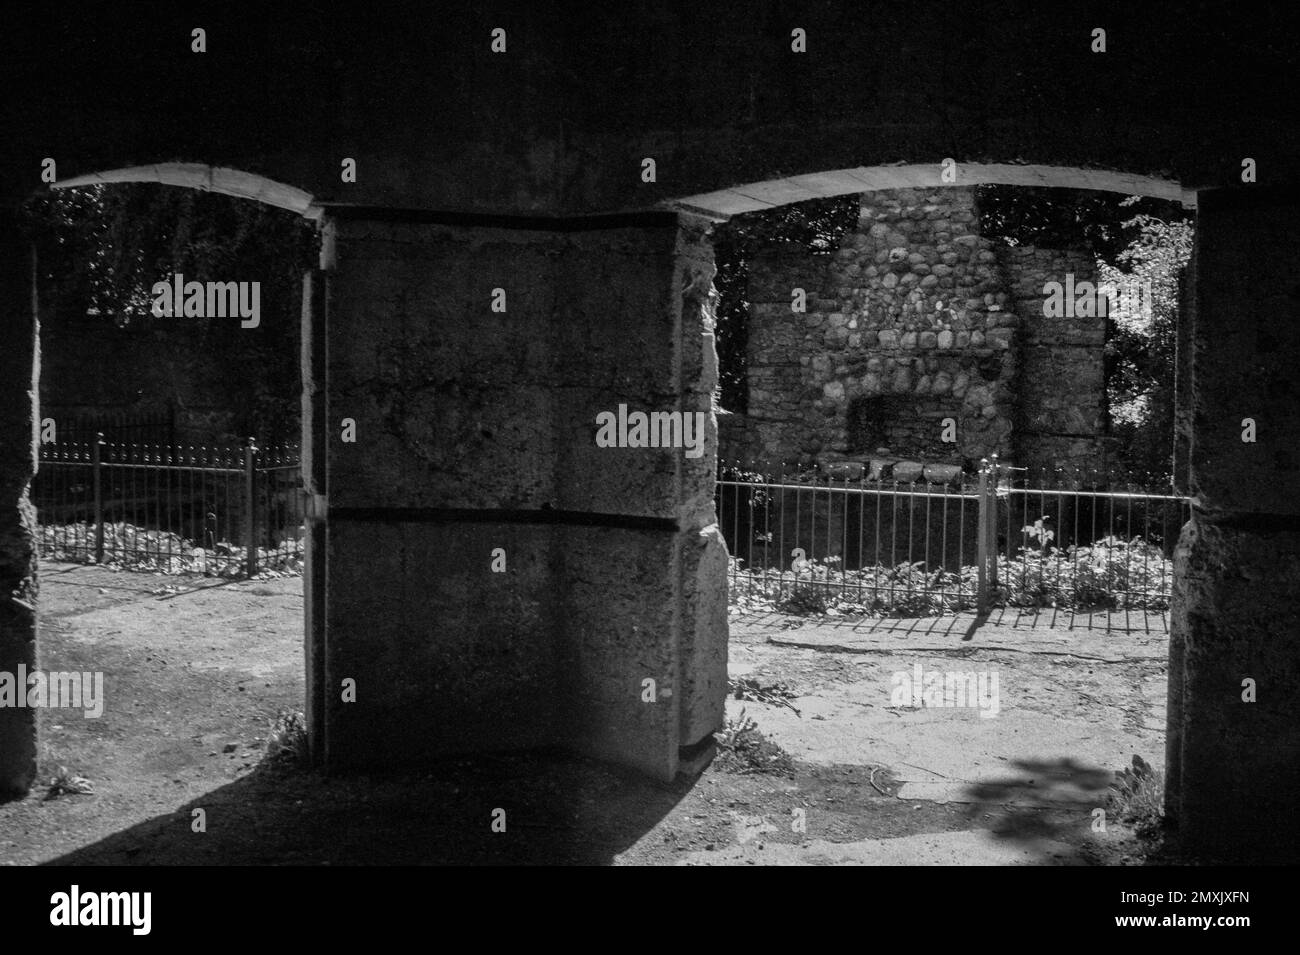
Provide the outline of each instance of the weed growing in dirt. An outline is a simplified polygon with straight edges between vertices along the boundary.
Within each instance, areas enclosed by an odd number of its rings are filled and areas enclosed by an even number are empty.
[[[797,698],[797,694],[788,689],[784,684],[778,683],[767,686],[761,685],[757,680],[750,678],[728,679],[728,691],[736,700],[750,700],[776,706],[781,706],[791,709],[796,715],[801,717],[800,711],[791,701]]]
[[[754,720],[748,717],[743,707],[740,714],[736,719],[728,718],[724,729],[714,735],[718,748],[718,754],[713,764],[721,771],[738,774],[764,773],[771,775],[790,777],[794,776],[794,764],[789,754],[763,736]]]
[[[825,588],[813,584],[796,582],[789,593],[778,598],[775,608],[781,611],[794,614],[825,614],[830,607],[832,596]]]
[[[56,775],[51,781],[45,798],[49,800],[57,798],[63,795],[89,795],[95,792],[93,784],[87,778],[69,772],[66,767],[60,766]]]
[[[273,722],[266,746],[266,757],[270,762],[288,765],[306,766],[309,761],[308,739],[304,713],[282,711]]]
[[[1158,833],[1163,823],[1165,778],[1164,773],[1154,769],[1138,756],[1134,754],[1131,767],[1117,772],[1115,782],[1111,784],[1110,805],[1112,810],[1122,822],[1132,825],[1139,836],[1150,837]]]

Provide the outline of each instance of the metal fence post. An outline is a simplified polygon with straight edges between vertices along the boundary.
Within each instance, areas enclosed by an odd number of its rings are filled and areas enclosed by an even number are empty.
[[[998,557],[997,538],[998,516],[997,492],[1000,471],[997,452],[990,458],[988,489],[988,506],[987,547],[989,558],[988,580],[990,593],[998,587]]]
[[[256,510],[256,481],[255,460],[257,449],[254,438],[250,436],[245,451],[245,494],[246,516],[246,575],[251,580],[257,572],[257,533]]]
[[[987,459],[981,459],[978,480],[977,545],[977,612],[982,614],[987,612],[989,595],[987,576],[988,548],[988,496],[987,492],[989,467]]]
[[[103,564],[104,546],[104,537],[101,474],[101,447],[104,443],[104,432],[97,432],[92,448],[94,509],[94,515],[96,526],[96,534],[95,551],[97,564]]]

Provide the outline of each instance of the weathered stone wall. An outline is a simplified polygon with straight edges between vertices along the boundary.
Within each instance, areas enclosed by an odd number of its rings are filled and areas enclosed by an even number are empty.
[[[39,329],[33,292],[35,272],[30,248],[22,240],[14,209],[0,205],[0,410],[0,549],[0,673],[16,674],[20,665],[32,670],[37,664],[37,595],[36,514],[27,495],[36,467],[39,365]],[[25,793],[36,774],[36,710],[28,707],[0,706],[0,794]]]
[[[1175,596],[1171,618],[1166,804],[1185,844],[1215,855],[1253,861],[1294,862],[1300,826],[1294,803],[1300,787],[1300,657],[1297,653],[1300,613],[1296,599],[1300,586],[1300,444],[1300,394],[1291,368],[1300,345],[1300,323],[1276,319],[1296,312],[1298,294],[1291,266],[1296,254],[1295,217],[1300,211],[1300,189],[1261,187],[1240,192],[1208,191],[1201,196],[1196,237],[1195,325],[1190,331],[1190,484],[1193,518],[1184,526],[1175,560]],[[1242,441],[1244,417],[1257,423],[1256,441]]]
[[[1104,470],[1107,458],[1104,350],[1106,335],[1106,317],[1099,315],[1044,316],[1044,286],[1049,282],[1064,283],[1071,274],[1076,284],[1096,281],[1095,255],[1085,249],[1052,249],[1000,244],[995,248],[1014,311],[1020,319],[1017,343],[1019,369],[1014,396],[1016,411],[1010,452],[1017,462],[1034,468],[1077,467]]]
[[[1076,282],[1091,281],[1095,267],[1087,251],[1012,247],[980,235],[974,189],[905,189],[863,194],[859,224],[831,255],[779,252],[759,256],[750,264],[749,413],[727,421],[725,456],[745,460],[812,460],[867,456],[883,445],[894,455],[967,466],[992,453],[1040,466],[1098,458],[1104,407],[1103,364],[1104,318],[1044,318],[1044,284],[1073,274]],[[943,419],[956,421],[955,442],[942,441]],[[806,294],[806,312],[794,311],[795,288]]]
[[[324,434],[329,514],[325,568],[311,586],[323,590],[326,759],[334,766],[417,760],[434,754],[559,743],[670,779],[680,765],[679,748],[699,744],[720,726],[725,692],[726,592],[712,586],[725,569],[725,547],[713,526],[711,427],[701,456],[688,459],[682,449],[597,447],[597,414],[619,407],[709,413],[716,372],[707,305],[711,264],[701,228],[679,228],[677,216],[658,214],[652,227],[566,232],[337,218],[327,227],[328,379]],[[358,701],[344,702],[336,690],[348,677],[357,681]],[[356,421],[356,443],[340,442],[339,421]],[[643,699],[646,678],[666,692],[654,704]],[[505,573],[491,571],[495,548],[504,550]],[[505,292],[505,312],[490,309],[497,288]],[[423,726],[417,739],[396,727]],[[616,268],[618,283],[601,281]]]

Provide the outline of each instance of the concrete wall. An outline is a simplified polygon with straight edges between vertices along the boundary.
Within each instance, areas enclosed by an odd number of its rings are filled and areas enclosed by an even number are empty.
[[[1296,315],[1300,294],[1290,268],[1297,251],[1292,224],[1300,210],[1300,192],[1287,187],[1244,192],[1206,192],[1201,198],[1196,241],[1196,313],[1192,338],[1190,410],[1194,428],[1191,451],[1192,520],[1184,527],[1177,554],[1171,648],[1168,754],[1168,807],[1178,820],[1186,843],[1210,854],[1268,861],[1293,861],[1300,830],[1293,801],[1300,790],[1300,610],[1296,598],[1300,588],[1300,394],[1290,367],[1300,345],[1300,322],[1277,318]],[[1253,417],[1259,429],[1255,443],[1242,442],[1242,420]]]
[[[39,591],[36,560],[36,516],[27,494],[36,468],[37,398],[39,383],[39,332],[34,293],[35,261],[19,230],[15,208],[0,204],[0,339],[5,344],[0,350],[0,672],[15,674],[19,666],[34,669],[37,659],[37,600]],[[26,792],[36,774],[36,711],[31,708],[0,707],[0,792]]]
[[[726,563],[722,542],[711,526],[713,348],[706,310],[711,264],[700,230],[664,214],[576,229],[485,227],[351,217],[341,210],[326,225],[328,355],[324,438],[329,510],[323,626],[325,755],[332,765],[390,764],[445,753],[559,743],[670,779],[678,769],[678,748],[705,741],[721,722],[725,680],[725,603],[707,585]],[[689,459],[683,449],[597,447],[597,414],[619,407],[704,413],[709,425],[707,454]],[[358,681],[358,702],[344,703],[338,688],[346,678]],[[642,680],[655,680],[659,703],[642,702]],[[356,443],[339,440],[344,417],[356,421]],[[495,548],[505,550],[506,572],[491,571]],[[505,312],[492,311],[494,289],[504,289]]]

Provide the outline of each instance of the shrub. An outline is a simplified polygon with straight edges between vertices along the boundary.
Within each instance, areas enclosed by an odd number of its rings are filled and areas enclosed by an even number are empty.
[[[266,749],[267,759],[272,761],[305,765],[309,762],[309,748],[305,717],[302,712],[294,712],[282,711],[273,722]]]
[[[1165,778],[1163,771],[1155,770],[1138,756],[1134,754],[1131,767],[1119,771],[1111,787],[1110,806],[1121,821],[1132,825],[1139,836],[1150,837],[1158,832],[1164,821],[1164,800]]]
[[[719,750],[714,764],[723,771],[742,774],[761,773],[789,777],[794,775],[794,762],[788,754],[758,731],[756,722],[743,709],[736,719],[728,718],[723,730],[713,734]]]
[[[731,558],[729,582],[730,605],[738,611],[780,611],[799,614],[930,616],[975,609],[978,580],[977,567],[964,565],[959,572],[928,568],[921,562],[871,566],[849,571],[841,570],[838,556],[801,562],[796,570],[750,569],[741,558]],[[1127,541],[1108,536],[1092,544],[1058,548],[1051,546],[1051,531],[1026,534],[1037,539],[1042,547],[997,558],[997,586],[990,590],[991,604],[1011,607],[1092,610],[1140,609],[1162,611],[1170,607],[1167,592],[1173,579],[1173,565],[1160,549],[1138,538]]]

